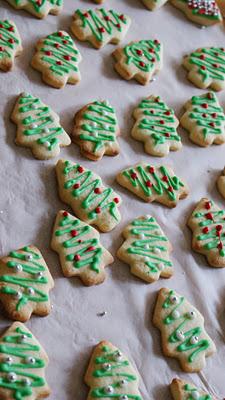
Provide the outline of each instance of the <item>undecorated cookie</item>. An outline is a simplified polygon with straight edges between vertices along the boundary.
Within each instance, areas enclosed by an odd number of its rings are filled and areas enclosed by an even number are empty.
[[[13,67],[15,58],[21,54],[22,50],[22,44],[21,40],[20,35],[14,22],[7,20],[0,20],[0,70],[6,72],[10,71]]]
[[[85,383],[89,386],[90,390],[87,399],[90,400],[98,398],[107,400],[113,398],[120,400],[143,400],[143,399],[138,388],[139,384],[139,377],[137,372],[123,353],[116,347],[108,341],[101,341],[95,348],[92,354],[87,371],[85,375]]]
[[[190,140],[200,146],[206,147],[215,144],[223,144],[225,141],[225,115],[223,110],[219,103],[218,99],[214,93],[210,92],[199,96],[194,96],[186,103],[184,107],[186,111],[181,118],[180,122],[181,126],[187,130],[189,134]]]
[[[187,380],[179,379],[175,378],[170,385],[171,394],[172,394],[174,400],[216,400],[216,398],[205,391],[197,387],[192,383],[185,381]]]
[[[116,62],[114,66],[115,70],[125,79],[128,80],[135,79],[141,84],[145,85],[149,83],[152,79],[155,74],[159,72],[162,68],[162,44],[157,40],[142,40],[137,42],[132,42],[127,45],[123,48],[117,48],[113,53],[113,57],[115,58]]]
[[[175,7],[179,9],[192,21],[198,24],[205,26],[213,25],[219,23],[223,21],[221,13],[216,1],[210,0],[171,0],[171,2]]]
[[[166,288],[162,288],[159,292],[154,312],[153,321],[154,325],[161,331],[161,336],[163,352],[166,356],[172,357],[178,359],[182,368],[186,372],[200,372],[204,367],[206,362],[205,358],[212,355],[216,351],[215,344],[205,331],[204,324],[204,319],[200,312],[187,301],[184,296],[180,295],[173,290]]]
[[[202,198],[192,213],[189,219],[187,224],[193,232],[192,244],[192,248],[197,252],[206,256],[208,263],[213,267],[221,268],[225,266],[225,211],[221,209],[212,201],[206,198]]]
[[[41,253],[36,247],[31,245],[32,246],[26,246],[18,250],[12,251],[7,256],[0,259],[0,300],[10,318],[23,322],[25,322],[34,314],[41,316],[45,316],[49,314],[51,310],[49,292],[54,286],[54,282],[43,257]]]
[[[123,40],[128,30],[131,23],[131,19],[126,15],[118,13],[113,10],[106,11],[103,7],[98,9],[94,9],[84,10],[77,9],[74,14],[71,29],[73,33],[79,40],[83,41],[87,41],[93,45],[97,49],[101,48],[109,43],[117,44]]]
[[[217,182],[217,186],[220,193],[223,197],[225,200],[225,167],[224,169],[219,177],[218,176]]]
[[[225,49],[216,47],[210,47],[206,48],[200,48],[195,51],[189,55],[185,56],[183,60],[183,66],[189,71],[187,77],[193,84],[199,88],[204,89],[210,88],[217,91],[223,90],[225,87]]]
[[[122,201],[116,192],[111,188],[104,185],[100,177],[95,173],[79,164],[64,160],[59,160],[56,166],[56,171],[59,188],[59,195],[62,201],[70,205],[77,216],[86,223],[96,225],[101,231],[106,232],[111,231],[120,221],[121,217],[118,208],[121,205]]]
[[[43,81],[49,85],[59,89],[64,87],[67,84],[77,84],[81,79],[80,71],[78,66],[82,59],[81,55],[69,34],[64,31],[59,31],[49,35],[44,38],[39,40],[36,45],[36,52],[32,59],[31,65],[35,69],[41,72]]]
[[[172,276],[173,272],[173,266],[170,257],[170,253],[172,250],[172,246],[157,222],[155,218],[149,215],[145,215],[136,219],[124,229],[123,236],[125,240],[123,244],[117,252],[118,258],[130,265],[132,273],[147,282],[155,282],[161,277],[168,278]]]
[[[189,192],[187,185],[178,178],[170,167],[166,166],[154,166],[142,162],[123,170],[118,174],[116,179],[120,185],[126,188],[145,201],[150,202],[156,201],[168,207],[175,207],[180,199],[185,198]]]
[[[143,3],[146,7],[152,11],[154,11],[162,7],[168,0],[142,0]]]
[[[118,122],[114,108],[106,101],[95,101],[83,107],[80,111],[76,113],[74,121],[75,125],[73,131],[72,140],[80,146],[82,155],[90,159],[96,161],[100,160],[104,155],[115,156],[119,153],[119,145],[117,141],[117,137],[120,133]]]
[[[77,218],[73,216],[66,211],[59,211],[57,215],[53,231],[51,246],[59,255],[63,272],[66,277],[79,276],[84,284],[88,286],[101,283],[106,279],[106,274],[104,269],[107,265],[111,264],[114,260],[112,256],[100,243],[100,236],[97,230],[81,221]]]
[[[39,99],[27,93],[21,93],[17,100],[11,116],[12,121],[17,125],[17,133],[15,142],[18,145],[30,148],[34,156],[39,159],[49,159],[59,155],[60,151],[60,147],[68,146],[71,142],[70,138],[60,124],[59,116],[48,106]]]
[[[8,0],[6,1],[16,9],[20,9],[28,11],[31,14],[38,18],[45,18],[49,13],[54,15],[58,15],[61,11],[63,7],[63,0],[12,0]]]
[[[175,115],[173,110],[164,103],[159,96],[152,95],[147,98],[143,99],[133,113],[133,116],[136,121],[131,132],[133,138],[144,143],[145,150],[148,154],[162,157],[168,155],[170,150],[175,151],[180,150],[182,146],[180,137],[177,132],[177,129],[179,122]]]
[[[225,17],[225,4],[224,0],[216,0],[216,2],[218,6],[223,17]]]
[[[0,375],[0,396],[1,400],[21,400],[26,398],[30,400],[37,400],[45,398],[50,395],[50,389],[46,381],[45,374],[45,370],[49,362],[47,354],[38,341],[25,325],[19,322],[14,322],[5,332],[0,339],[0,360],[1,364]]]

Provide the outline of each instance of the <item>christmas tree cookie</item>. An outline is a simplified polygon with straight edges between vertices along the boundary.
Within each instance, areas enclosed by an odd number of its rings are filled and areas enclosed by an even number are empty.
[[[30,148],[34,156],[39,159],[49,159],[59,155],[60,151],[60,147],[68,146],[71,142],[70,138],[61,126],[58,115],[39,99],[27,93],[21,93],[18,98],[11,116],[12,121],[17,125],[17,133],[15,141],[17,145],[24,146]]]
[[[216,400],[216,398],[212,396],[208,393],[205,391],[201,389],[196,387],[194,384],[190,383],[185,380],[183,380],[175,378],[170,385],[170,388],[172,396],[174,400]]]
[[[154,11],[162,7],[168,0],[142,0],[143,3],[146,7],[152,11]]]
[[[220,193],[223,197],[225,200],[225,168],[224,168],[220,176],[218,177],[217,182],[217,186]]]
[[[33,68],[41,72],[43,81],[49,85],[59,89],[64,87],[67,84],[77,84],[81,79],[80,71],[78,66],[82,59],[81,55],[69,34],[64,31],[58,31],[47,36],[37,42],[35,55],[33,56],[31,64]]]
[[[213,25],[222,22],[222,16],[219,8],[215,1],[209,0],[171,0],[172,4],[179,9],[192,21],[198,24],[205,26]]]
[[[57,215],[53,231],[51,246],[59,255],[63,272],[66,277],[79,276],[84,284],[88,286],[101,283],[104,281],[106,276],[104,268],[109,264],[111,264],[114,260],[112,256],[100,243],[100,236],[97,230],[81,221],[65,211],[60,211]]]
[[[213,267],[225,267],[225,211],[220,209],[214,202],[206,198],[202,198],[192,213],[187,223],[193,233],[192,248],[197,252],[202,254],[206,256],[208,263]]]
[[[100,177],[95,173],[79,164],[64,160],[59,160],[56,166],[56,171],[59,188],[59,193],[61,200],[70,205],[77,216],[86,223],[96,225],[101,231],[106,232],[111,231],[120,221],[121,217],[118,208],[122,202],[121,198],[118,195],[113,189],[104,185]]]
[[[175,207],[180,199],[185,198],[189,192],[187,185],[178,178],[170,167],[166,166],[159,166],[155,167],[149,164],[142,162],[133,166],[123,170],[117,175],[117,182],[147,202],[151,202],[156,201],[168,207]]]
[[[123,234],[125,241],[119,249],[117,253],[118,258],[130,265],[132,273],[142,279],[150,283],[158,280],[160,276],[167,278],[171,277],[173,273],[173,266],[169,257],[172,247],[170,243],[154,217],[148,215],[137,218],[123,230]]]
[[[221,144],[225,142],[225,115],[223,110],[219,103],[217,98],[214,93],[210,92],[199,96],[194,96],[186,103],[184,107],[186,111],[181,118],[180,123],[188,132],[191,140],[198,145],[204,147],[214,144]]]
[[[133,116],[136,121],[131,133],[133,138],[144,143],[146,153],[156,156],[162,157],[168,155],[170,150],[175,151],[181,149],[182,146],[180,137],[177,132],[177,129],[179,122],[175,115],[173,110],[164,103],[159,96],[152,95],[147,98],[143,99],[133,113]]]
[[[189,303],[185,298],[174,291],[167,288],[162,288],[159,292],[154,312],[153,321],[154,325],[161,331],[162,346],[164,355],[178,359],[182,368],[186,372],[200,372],[204,367],[206,362],[205,358],[213,354],[216,350],[215,345],[206,332],[204,326],[204,319],[200,312]]]
[[[87,41],[93,45],[97,49],[101,48],[109,43],[117,44],[123,40],[128,30],[131,23],[131,19],[126,15],[118,13],[113,10],[106,11],[103,7],[98,9],[94,9],[84,10],[77,9],[74,14],[71,29],[73,33],[79,40],[83,41]]]
[[[8,0],[6,1],[16,9],[20,9],[28,11],[31,14],[38,18],[45,18],[49,13],[54,15],[58,15],[62,9],[63,7],[63,0]]]
[[[0,259],[0,299],[10,318],[24,322],[30,319],[32,313],[41,316],[45,316],[50,313],[51,307],[49,296],[49,291],[54,287],[54,283],[52,277],[41,253],[35,246],[27,246],[18,250],[12,251],[7,256]]]
[[[87,105],[80,110],[75,116],[75,124],[73,132],[72,140],[80,146],[82,155],[90,159],[96,161],[101,159],[103,155],[116,156],[119,152],[119,145],[117,141],[117,136],[119,135],[120,131],[116,115],[115,110],[107,101],[95,101]]]
[[[187,76],[190,81],[196,86],[202,89],[210,88],[214,90],[219,91],[225,88],[225,49],[216,47],[211,47],[207,48],[200,48],[195,51],[189,55],[185,56],[183,60],[183,66],[189,71]]]
[[[0,357],[1,361],[0,378],[0,398],[3,400],[24,400],[22,399],[36,400],[44,398],[49,396],[50,390],[45,378],[45,370],[48,364],[48,357],[46,353],[32,333],[27,329],[25,325],[19,322],[14,322],[11,326],[0,338]]]
[[[6,72],[10,71],[13,67],[15,58],[21,54],[22,50],[22,45],[20,36],[16,26],[13,21],[5,20],[0,20],[0,70]]]
[[[85,382],[90,388],[87,400],[97,399],[96,398],[108,400],[108,399],[129,400],[143,400],[143,399],[138,388],[139,384],[139,379],[138,374],[125,355],[116,347],[107,341],[102,341],[95,347],[85,376]]]
[[[123,48],[117,48],[113,53],[113,55],[116,60],[114,67],[115,69],[124,79],[129,80],[134,79],[138,81],[139,83],[144,85],[149,83],[152,79],[155,74],[159,72],[162,68],[162,44],[157,40],[142,40],[137,42],[132,42],[127,45]]]

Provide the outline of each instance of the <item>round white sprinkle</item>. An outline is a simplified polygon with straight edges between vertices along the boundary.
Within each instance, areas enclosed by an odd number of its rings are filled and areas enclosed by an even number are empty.
[[[119,400],[128,400],[128,396],[127,395],[124,395],[120,396]]]
[[[40,270],[39,273],[38,271],[36,275],[37,279],[39,279],[43,277],[43,274]]]
[[[194,400],[198,400],[200,397],[200,395],[198,391],[196,390],[194,391],[192,391],[191,395]]]
[[[17,298],[18,300],[22,298],[22,292],[18,291],[15,293],[16,300]]]
[[[46,127],[42,130],[46,133],[49,133],[50,132],[49,128]]]
[[[34,257],[30,254],[27,254],[25,257],[27,261],[31,261],[33,258]]]
[[[27,336],[25,334],[21,334],[19,338],[18,337],[18,342],[22,342],[26,340]]]
[[[172,313],[172,317],[175,319],[178,319],[180,316],[180,312],[178,310],[174,310]]]
[[[178,330],[176,333],[176,335],[177,339],[181,341],[184,340],[185,337],[183,331]]]
[[[177,296],[173,295],[171,296],[170,297],[170,302],[173,304],[177,304],[179,300]]]
[[[199,343],[198,342],[199,340],[198,336],[193,336],[192,338],[191,336],[190,343],[193,344]]]
[[[43,143],[46,148],[48,148],[50,146],[50,142],[48,141],[46,141]]]
[[[5,358],[5,362],[9,364],[11,364],[13,361],[12,357],[8,356]]]
[[[103,365],[103,369],[106,370],[110,370],[111,368],[111,364],[107,363],[104,363]]]
[[[37,109],[38,107],[38,105],[34,103],[32,106],[33,109]]]
[[[109,113],[103,110],[102,113],[103,116],[107,116],[108,114]]]
[[[93,127],[97,127],[97,123],[93,121],[92,122],[91,121],[89,125]]]
[[[104,388],[104,392],[108,394],[110,394],[114,392],[114,390],[112,386],[108,386]]]
[[[109,101],[108,100],[105,100],[101,102],[107,106],[109,106]]]
[[[164,264],[162,262],[158,264],[158,268],[159,270],[163,270],[164,268]]]
[[[192,319],[196,318],[194,317],[196,316],[194,311],[191,311],[187,313],[188,318]]]
[[[28,364],[32,364],[30,365],[35,364],[35,358],[33,357],[29,357],[31,356],[25,358],[25,363]]]
[[[156,248],[153,249],[153,251],[156,255],[157,254],[161,253],[160,249],[156,247]]]
[[[8,381],[13,382],[15,382],[17,378],[17,375],[13,372],[9,372],[11,373],[8,373],[7,377]]]
[[[148,214],[146,214],[144,218],[147,220],[151,218],[152,217]]]
[[[38,125],[34,123],[33,122],[30,126],[31,129],[34,129],[38,127]]]
[[[106,124],[104,124],[103,127],[106,131],[107,130],[109,126]]]
[[[96,137],[98,136],[98,132],[94,132],[96,131],[93,132],[90,134],[91,136]]]
[[[115,352],[115,359],[117,360],[122,358],[122,354],[119,350]]]
[[[149,245],[147,244],[145,244],[144,247],[147,251],[149,249]]]
[[[35,294],[35,292],[33,288],[32,287],[28,287],[27,290],[27,294],[31,295],[31,296]]]
[[[23,378],[22,381],[23,385],[26,386],[30,386],[31,384],[31,382],[29,378]]]
[[[145,239],[145,235],[146,234],[142,233],[140,235],[139,233],[139,237],[141,240]]]
[[[23,268],[21,264],[16,264],[14,267],[14,268],[17,273],[22,272]]]
[[[124,386],[128,384],[128,381],[126,379],[122,379],[119,383],[119,385],[123,387]]]

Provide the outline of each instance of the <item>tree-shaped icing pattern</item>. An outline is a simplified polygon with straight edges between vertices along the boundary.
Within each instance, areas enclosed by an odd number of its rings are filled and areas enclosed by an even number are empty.
[[[0,395],[1,399],[20,400],[34,400],[46,397],[50,394],[50,391],[45,378],[45,369],[48,363],[48,359],[47,355],[32,333],[20,322],[14,322],[11,326],[0,339]]]
[[[64,87],[66,83],[75,84],[79,82],[81,78],[79,68],[79,64],[82,59],[80,53],[69,34],[64,31],[59,31],[49,35],[37,42],[36,49],[37,50],[32,60],[32,66],[39,71],[42,72],[42,77],[45,82],[53,87],[60,88]]]
[[[51,308],[49,296],[49,292],[54,286],[53,280],[46,264],[39,250],[33,246],[27,246],[18,250],[12,251],[7,256],[0,259],[0,299],[9,315],[12,318],[24,322],[29,319],[32,313],[43,316],[48,314]]]
[[[186,110],[180,121],[181,125],[187,130],[190,135],[190,139],[195,143],[201,146],[208,146],[214,143],[217,144],[221,144],[225,142],[225,115],[223,110],[219,103],[217,98],[214,93],[210,92],[199,96],[193,96],[185,105]]]
[[[212,396],[201,389],[196,387],[195,385],[184,380],[179,379],[175,378],[170,385],[170,389],[174,400],[216,400],[216,399],[212,397]]]
[[[161,332],[162,344],[163,350],[166,356],[177,358],[179,361],[183,370],[187,372],[199,372],[205,365],[205,358],[213,354],[216,350],[213,342],[206,332],[204,326],[204,319],[200,312],[189,303],[185,298],[174,291],[163,287],[159,292],[153,318],[153,323]]]
[[[116,347],[109,342],[105,341],[101,341],[95,348],[90,361],[88,369],[85,376],[85,382],[90,388],[88,396],[88,400],[99,398],[105,399],[128,400],[143,400],[138,388],[139,380],[137,373],[125,355]]]
[[[12,22],[8,20],[0,20],[0,69],[4,71],[9,71],[13,66],[14,62],[14,58],[20,54],[22,50],[22,48],[21,39],[18,31],[16,25]]]
[[[159,96],[152,96],[142,100],[136,109],[134,110],[133,115],[136,121],[131,133],[134,138],[140,141],[144,142],[146,152],[152,155],[159,156],[166,156],[170,150],[179,150],[182,146],[180,137],[177,132],[177,129],[179,122],[175,115],[173,110],[164,103]]]
[[[127,45],[123,48],[119,48],[114,51],[113,56],[117,61],[114,66],[118,73],[125,79],[129,80],[135,78],[140,84],[147,84],[153,77],[157,72],[159,72],[162,66],[162,44],[156,39],[154,40],[143,40],[136,42],[132,42]]]
[[[103,47],[106,43],[112,43],[116,44],[120,42],[125,36],[129,28],[131,22],[130,18],[126,15],[118,13],[112,9],[108,11],[103,8],[99,8],[94,10],[95,9],[84,10],[76,9],[74,16],[74,20],[71,26],[71,30],[78,39],[82,41],[89,41],[94,47],[99,48]]]
[[[202,48],[198,49],[189,55],[185,56],[183,60],[183,64],[185,68],[189,71],[188,75],[188,79],[192,82],[198,87],[205,89],[209,87],[215,90],[221,90],[225,88],[225,49],[216,47],[211,47],[207,48]]]
[[[144,163],[140,163],[121,171],[117,176],[117,182],[147,202],[151,202],[156,201],[169,207],[175,207],[179,199],[185,198],[188,193],[187,185],[178,178],[170,167],[164,166],[159,166],[155,167],[149,164]]]
[[[63,6],[63,0],[7,0],[9,4],[11,4],[14,8],[19,9],[23,9],[29,12],[38,18],[42,18],[50,14],[48,13],[58,15],[61,10]]]
[[[106,275],[104,269],[105,266],[113,262],[113,258],[109,252],[101,245],[99,233],[92,227],[86,224],[65,211],[60,211],[57,216],[54,227],[51,245],[54,250],[58,252],[60,259],[64,275],[68,277],[75,276],[79,276],[86,285],[98,284],[104,281]]]
[[[49,159],[60,154],[60,147],[69,145],[71,142],[70,138],[60,124],[58,115],[48,106],[39,99],[27,93],[22,93],[19,97],[17,101],[12,114],[11,117],[14,123],[17,124],[17,129],[16,144],[30,148],[34,156],[39,159]]]
[[[71,206],[75,214],[83,221],[96,225],[100,230],[105,232],[113,229],[119,222],[121,217],[118,208],[121,203],[121,199],[112,188],[104,186],[100,177],[88,169],[79,164],[63,160],[59,160],[56,167],[57,178],[59,185],[59,193],[62,200]]]
[[[195,251],[205,255],[210,265],[214,267],[225,267],[225,211],[220,209],[214,202],[206,198],[200,200],[197,206],[192,213],[188,221],[188,225],[191,229],[193,233],[192,245]]]
[[[172,0],[172,4],[183,11],[187,16],[189,18],[195,22],[202,25],[211,25],[222,22],[222,17],[218,6],[215,1],[209,0]]]
[[[173,248],[154,217],[147,215],[137,218],[123,230],[123,234],[125,241],[118,251],[117,254],[119,258],[131,266],[131,272],[147,282],[153,282],[159,279],[160,276],[168,278],[173,274],[173,265],[169,258],[169,254]]]
[[[120,132],[116,115],[115,110],[107,101],[96,101],[89,104],[80,110],[75,116],[75,125],[73,133],[73,140],[80,145],[82,154],[91,159],[96,160],[100,160],[104,154],[113,156],[119,154],[119,146],[116,138]]]

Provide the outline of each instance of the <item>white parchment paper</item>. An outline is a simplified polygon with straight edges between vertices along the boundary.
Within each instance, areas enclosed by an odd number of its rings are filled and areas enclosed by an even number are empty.
[[[216,190],[215,181],[225,163],[225,146],[213,146],[207,149],[197,147],[189,141],[186,133],[181,130],[183,150],[169,155],[163,160],[151,157],[144,153],[142,144],[134,141],[129,135],[133,122],[131,116],[132,110],[142,98],[151,94],[160,95],[180,116],[184,102],[192,96],[203,93],[186,80],[186,74],[181,65],[182,56],[199,47],[215,45],[224,46],[225,38],[224,27],[217,26],[203,30],[199,29],[169,4],[153,14],[145,9],[140,0],[106,0],[106,6],[132,16],[132,25],[123,43],[135,40],[157,38],[164,44],[164,67],[156,81],[145,87],[133,82],[127,82],[121,79],[114,70],[111,54],[116,46],[108,45],[99,52],[85,43],[75,41],[83,57],[81,68],[82,80],[78,86],[68,86],[60,91],[44,84],[39,73],[30,67],[30,61],[34,51],[34,44],[38,39],[59,29],[69,30],[72,14],[76,8],[94,7],[91,1],[64,0],[64,9],[59,17],[49,16],[44,20],[39,20],[24,12],[14,10],[5,1],[0,0],[0,19],[10,18],[16,22],[22,37],[24,50],[22,55],[17,59],[15,69],[8,74],[0,73],[0,211],[0,257],[13,249],[32,243],[38,246],[45,257],[55,281],[55,287],[51,294],[53,309],[51,314],[45,318],[32,317],[27,325],[41,342],[51,359],[47,372],[47,379],[52,389],[50,400],[86,400],[88,391],[82,379],[93,347],[101,339],[110,340],[124,351],[140,372],[140,389],[144,399],[164,400],[170,398],[168,385],[175,376],[186,377],[221,398],[225,396],[224,378],[225,348],[225,270],[218,270],[209,267],[204,257],[191,251],[191,234],[186,225],[187,218],[198,200],[203,196],[209,196],[223,208],[225,202]],[[107,269],[108,278],[101,286],[86,288],[76,279],[63,278],[58,257],[49,247],[54,219],[58,210],[64,208],[70,210],[58,198],[54,166],[57,160],[45,161],[35,160],[28,149],[17,147],[14,143],[16,129],[9,119],[16,97],[22,91],[26,91],[40,98],[58,112],[64,127],[69,134],[72,130],[74,113],[82,106],[96,99],[107,99],[116,107],[121,128],[121,154],[115,158],[105,158],[97,164],[81,157],[77,145],[61,150],[61,156],[79,162],[99,173],[106,183],[113,186],[122,196],[123,204],[121,208],[122,221],[112,233],[101,235],[102,243],[114,254],[122,242],[121,233],[128,222],[145,213],[155,216],[173,244],[174,249],[172,256],[176,274],[169,280],[160,280],[154,284],[147,284],[130,274],[129,267],[115,258],[114,264]],[[175,289],[186,296],[205,316],[207,332],[214,338],[218,351],[216,355],[208,359],[206,368],[199,374],[183,374],[177,361],[162,356],[159,331],[151,325],[152,313],[157,292],[164,285]],[[115,175],[119,170],[141,160],[150,161],[155,165],[163,161],[172,166],[180,177],[187,181],[190,188],[190,196],[171,210],[156,204],[146,204],[115,183]],[[11,323],[1,312],[0,328],[2,332]],[[225,91],[219,93],[220,104],[225,107]],[[108,314],[102,318],[96,315],[104,309]]]

